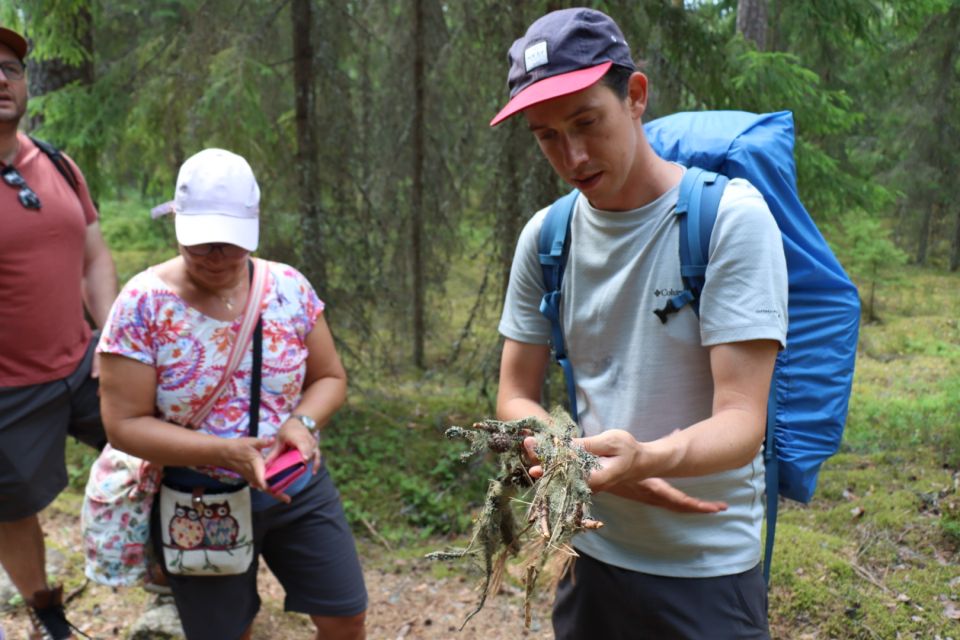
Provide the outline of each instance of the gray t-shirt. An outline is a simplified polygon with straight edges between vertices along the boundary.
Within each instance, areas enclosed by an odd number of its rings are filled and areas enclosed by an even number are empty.
[[[700,300],[700,319],[687,304],[663,325],[653,312],[684,288],[679,265],[679,221],[673,212],[679,189],[675,187],[650,204],[632,211],[611,212],[594,209],[582,195],[577,201],[571,225],[571,245],[562,287],[561,317],[568,354],[574,369],[581,426],[586,436],[617,428],[629,431],[639,441],[651,441],[710,417],[714,392],[707,346],[767,338],[785,345],[787,326],[787,273],[780,231],[760,193],[747,180],[733,179],[724,191],[712,237],[706,281]],[[601,492],[594,497],[593,515],[605,523],[603,528],[576,536],[575,547],[609,564],[652,574],[683,577],[728,575],[750,569],[759,562],[764,483],[761,454],[742,468],[700,477],[670,479],[671,484],[700,499],[727,501],[729,510],[716,514],[679,514]],[[538,311],[544,288],[536,241],[547,209],[542,209],[527,223],[518,242],[499,331],[507,338],[526,343],[547,344],[550,334],[550,322]]]

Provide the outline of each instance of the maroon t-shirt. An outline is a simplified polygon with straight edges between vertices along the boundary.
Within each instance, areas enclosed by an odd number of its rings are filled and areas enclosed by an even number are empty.
[[[42,202],[39,210],[24,208],[18,200],[19,189],[0,181],[0,387],[18,387],[64,378],[77,367],[84,354],[91,332],[84,318],[82,284],[87,226],[97,221],[98,216],[81,173],[69,158],[79,182],[79,197],[47,156],[34,145],[25,134],[19,133],[20,149],[13,164]]]

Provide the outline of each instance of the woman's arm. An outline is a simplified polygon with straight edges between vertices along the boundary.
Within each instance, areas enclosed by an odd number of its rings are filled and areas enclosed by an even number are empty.
[[[346,400],[347,375],[336,351],[332,335],[322,313],[304,341],[308,352],[302,398],[291,414],[307,415],[316,421],[318,428],[322,428]],[[288,418],[277,433],[278,444],[270,459],[289,448],[297,448],[305,460],[314,457],[314,470],[318,469],[320,461],[316,439],[298,419]]]
[[[210,465],[230,469],[242,475],[253,488],[266,489],[264,478],[264,463],[260,450],[269,447],[273,441],[267,438],[248,438],[226,439],[184,428],[154,417],[156,402],[156,370],[151,366],[124,356],[104,353],[101,357],[101,373],[100,386],[102,419],[110,442],[115,448],[158,464],[168,466],[197,466]]]

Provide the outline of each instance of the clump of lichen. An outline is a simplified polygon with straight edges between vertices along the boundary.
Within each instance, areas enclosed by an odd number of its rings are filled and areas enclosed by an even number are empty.
[[[468,439],[471,449],[460,457],[464,460],[490,450],[499,460],[497,476],[490,481],[483,507],[474,524],[471,540],[466,548],[430,553],[428,558],[440,560],[452,560],[468,557],[481,557],[485,569],[478,605],[465,619],[461,628],[482,609],[489,594],[498,591],[508,558],[519,556],[525,591],[525,627],[530,625],[530,606],[537,581],[547,564],[559,558],[560,570],[577,555],[568,542],[577,532],[603,526],[589,516],[591,492],[586,482],[590,471],[598,467],[597,458],[572,442],[579,429],[562,409],[556,408],[547,422],[532,417],[510,422],[489,419],[475,423],[472,428],[452,427],[445,432],[448,437]],[[535,438],[535,451],[544,472],[536,482],[529,476],[522,444],[525,437]]]

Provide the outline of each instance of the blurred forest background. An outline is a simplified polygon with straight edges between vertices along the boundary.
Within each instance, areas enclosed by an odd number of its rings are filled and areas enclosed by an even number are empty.
[[[34,46],[29,63],[30,132],[67,150],[83,168],[101,209],[101,223],[123,280],[176,252],[171,220],[151,220],[149,209],[172,198],[177,171],[183,160],[206,146],[225,147],[249,159],[262,189],[261,257],[288,262],[303,270],[318,289],[351,380],[349,401],[329,426],[323,451],[362,546],[371,595],[371,637],[403,637],[396,630],[413,623],[421,637],[450,637],[442,615],[459,616],[447,599],[425,603],[394,599],[467,588],[438,565],[423,566],[423,554],[467,537],[491,470],[489,461],[460,462],[461,448],[442,437],[449,424],[467,425],[493,412],[500,344],[496,328],[516,239],[525,220],[564,191],[519,118],[491,130],[487,124],[506,99],[506,50],[534,18],[570,4],[541,0],[0,0],[0,22],[27,33]],[[586,3],[616,18],[651,81],[650,119],[684,109],[792,110],[797,128],[796,160],[801,198],[860,289],[864,312],[853,397],[843,447],[826,465],[811,505],[783,505],[769,601],[774,638],[960,638],[960,289],[960,0],[612,0]],[[77,444],[68,449],[71,486],[46,513],[52,544],[68,556],[67,586],[79,584],[83,559],[76,542],[78,504],[94,454]],[[74,604],[88,630],[115,599],[119,629],[133,616],[121,595],[94,588]],[[280,597],[269,596],[263,637],[290,637]],[[423,581],[423,590],[381,586],[390,578]],[[545,403],[562,398],[558,374],[545,387]],[[482,626],[475,637],[498,637]]]
[[[0,21],[24,31],[34,41],[29,63],[31,132],[64,148],[80,163],[103,210],[103,223],[124,279],[172,250],[171,228],[148,218],[149,207],[171,198],[178,166],[203,147],[221,146],[246,156],[263,188],[263,256],[292,263],[306,272],[329,305],[332,324],[349,368],[367,377],[437,371],[477,385],[489,398],[496,374],[499,349],[495,328],[516,237],[524,221],[563,189],[520,121],[491,130],[486,124],[506,98],[506,49],[535,17],[568,4],[547,1],[335,0],[0,0]],[[650,118],[685,109],[793,110],[798,130],[797,161],[801,197],[861,287],[867,315],[875,317],[875,288],[887,284],[907,261],[955,272],[960,266],[960,201],[954,194],[960,169],[960,6],[952,0],[671,0],[585,2],[616,17],[651,80]]]

